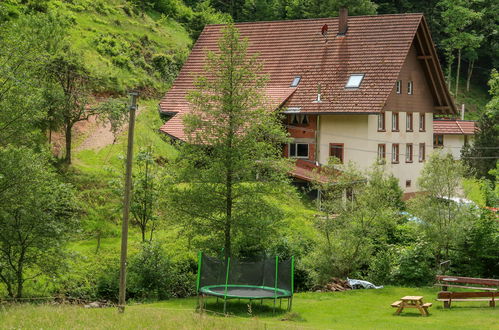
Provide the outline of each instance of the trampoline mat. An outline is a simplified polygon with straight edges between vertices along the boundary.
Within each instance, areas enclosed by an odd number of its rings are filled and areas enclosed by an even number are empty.
[[[280,289],[275,290],[274,288],[266,287],[239,286],[238,286],[231,286],[227,288],[227,297],[240,298],[255,298],[259,299],[279,297],[288,297],[291,295],[289,291]],[[209,286],[201,288],[201,292],[212,295],[217,296],[225,297],[225,286],[222,285],[218,286]]]

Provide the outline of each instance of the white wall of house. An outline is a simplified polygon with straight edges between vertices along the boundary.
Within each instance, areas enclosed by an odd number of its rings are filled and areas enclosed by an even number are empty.
[[[413,132],[406,132],[406,112],[399,112],[399,132],[392,132],[391,127],[392,111],[385,111],[386,123],[386,132],[378,132],[378,115],[374,114],[366,115],[321,115],[318,127],[318,142],[320,146],[318,159],[321,164],[326,164],[329,158],[329,143],[344,143],[344,162],[354,161],[362,169],[368,169],[377,159],[378,144],[386,144],[386,169],[395,175],[399,180],[400,187],[406,192],[417,192],[417,179],[424,163],[419,161],[419,144],[424,142],[426,155],[424,159],[427,159],[432,150],[433,138],[432,113],[425,113],[426,128],[424,133],[419,131],[419,113],[413,113]],[[399,164],[393,164],[391,160],[392,143],[399,143]],[[407,143],[413,143],[413,163],[408,163],[405,156]],[[406,180],[412,181],[410,187],[406,187]]]
[[[444,145],[443,149],[452,154],[455,160],[456,159],[457,160],[461,158],[461,149],[463,148],[465,141],[465,136],[463,135],[444,135],[443,139],[443,143]],[[472,142],[472,136],[468,136],[468,143]]]

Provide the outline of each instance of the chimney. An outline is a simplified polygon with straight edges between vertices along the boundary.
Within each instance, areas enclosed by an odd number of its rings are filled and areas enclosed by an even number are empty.
[[[342,36],[346,35],[348,28],[348,9],[344,7],[341,7],[339,11],[338,26],[338,36]]]

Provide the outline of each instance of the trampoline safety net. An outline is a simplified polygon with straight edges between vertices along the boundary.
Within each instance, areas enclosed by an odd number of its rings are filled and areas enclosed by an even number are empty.
[[[276,258],[269,258],[258,261],[242,261],[232,258],[222,260],[204,255],[200,253],[198,274],[197,291],[210,294],[244,298],[259,298],[290,297],[293,293],[293,267],[294,262],[293,258],[286,260],[279,260]]]

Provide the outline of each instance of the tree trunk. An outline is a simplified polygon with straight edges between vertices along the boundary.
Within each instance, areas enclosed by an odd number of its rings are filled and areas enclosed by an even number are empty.
[[[71,153],[72,133],[72,126],[71,124],[67,124],[66,126],[65,133],[65,146],[66,150],[65,161],[67,164],[71,164]]]
[[[468,72],[467,76],[466,89],[468,93],[470,89],[470,82],[473,71],[474,65],[474,61],[475,61],[474,59],[470,61],[468,65]]]
[[[226,195],[226,211],[225,236],[225,244],[224,248],[226,261],[231,255],[231,233],[232,211],[232,206],[233,202],[232,195],[232,172],[230,169],[227,173],[226,190],[227,188]]]
[[[459,81],[460,76],[461,62],[461,49],[458,49],[457,69],[456,74],[456,80],[455,95],[456,100],[458,95]]]
[[[450,92],[451,87],[451,84],[452,62],[451,58],[449,57],[448,61],[448,65],[447,80],[447,84]]]
[[[17,287],[16,298],[22,298],[23,292],[23,285],[24,281],[23,276],[23,267],[21,264],[18,266],[18,270],[16,275],[17,279]]]
[[[142,243],[146,242],[146,226],[141,225],[140,227],[141,231],[142,242],[144,242]]]

